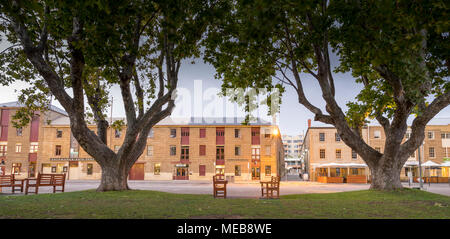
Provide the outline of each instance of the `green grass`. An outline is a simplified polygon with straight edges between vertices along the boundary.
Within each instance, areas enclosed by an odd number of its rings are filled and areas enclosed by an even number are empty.
[[[399,191],[383,192],[369,190],[326,194],[309,194],[284,196],[279,200],[241,199],[215,199],[210,195],[173,194],[161,192],[136,190],[123,192],[110,192],[98,193],[92,190],[87,191],[23,196],[0,196],[0,218],[450,218],[450,197],[409,189]]]

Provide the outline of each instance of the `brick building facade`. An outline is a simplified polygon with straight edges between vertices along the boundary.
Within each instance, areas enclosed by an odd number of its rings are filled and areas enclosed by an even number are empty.
[[[317,181],[319,176],[338,177],[345,177],[349,175],[365,175],[369,177],[370,173],[369,169],[365,164],[361,157],[343,142],[339,137],[335,128],[323,126],[319,127],[313,127],[309,126],[305,138],[303,150],[305,153],[305,162],[306,170],[309,174],[312,181]],[[450,124],[445,120],[442,122],[435,122],[426,126],[424,144],[420,147],[421,159],[422,164],[430,160],[439,164],[450,161]],[[362,132],[363,140],[369,145],[380,152],[384,151],[386,137],[381,126],[374,125],[363,127]],[[414,177],[418,177],[419,173],[418,168],[418,149],[414,154],[410,156],[401,173],[401,180],[408,180],[408,173],[410,170]],[[448,177],[450,176],[448,167],[437,167],[435,168],[422,168],[423,176],[431,176]],[[406,134],[404,141],[408,138],[411,132],[409,127]]]
[[[239,119],[202,119],[192,118],[186,121],[175,121],[170,118],[166,118],[153,127],[149,135],[146,149],[130,171],[129,180],[210,180],[215,173],[223,173],[231,180],[241,181],[252,180],[265,180],[273,176],[280,176],[284,171],[284,150],[278,127],[267,122],[260,121],[256,124],[242,125]],[[34,176],[37,172],[50,173],[66,173],[69,179],[101,179],[101,167],[77,143],[70,131],[69,120],[65,112],[56,108],[40,116],[39,124],[22,129],[22,136],[15,136],[9,133],[17,130],[10,124],[11,118],[20,105],[11,103],[0,104],[2,111],[2,128],[7,125],[8,135],[0,141],[0,145],[6,145],[8,151],[1,157],[4,162],[3,169],[7,174],[12,173],[16,174],[20,177],[27,177]],[[108,129],[108,146],[114,150],[118,150],[123,142],[126,131],[126,127],[120,130]],[[21,144],[22,152],[16,153],[14,149],[16,144]],[[37,130],[38,136],[32,143],[30,135]],[[91,128],[95,133],[95,124]],[[21,164],[19,170],[14,168]],[[38,145],[36,150],[33,145]]]

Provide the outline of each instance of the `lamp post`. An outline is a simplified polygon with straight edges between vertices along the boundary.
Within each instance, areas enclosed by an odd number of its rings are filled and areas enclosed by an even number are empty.
[[[424,143],[424,142],[419,146],[418,150],[418,154],[419,168],[419,186],[421,191],[423,189],[422,174],[421,158],[421,150],[420,150],[422,146]]]

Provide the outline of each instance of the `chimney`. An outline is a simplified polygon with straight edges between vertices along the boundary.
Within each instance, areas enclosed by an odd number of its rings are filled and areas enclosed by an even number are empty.
[[[308,119],[308,128],[312,127],[311,126],[311,119]]]

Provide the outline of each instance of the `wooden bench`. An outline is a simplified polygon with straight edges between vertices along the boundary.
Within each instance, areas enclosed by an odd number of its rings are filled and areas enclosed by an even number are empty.
[[[213,194],[214,198],[223,197],[221,198],[226,198],[227,192],[226,185],[227,187],[227,182],[224,175],[217,175],[213,176]]]
[[[48,186],[53,187],[53,193],[56,193],[56,191],[64,192],[65,186],[65,182],[66,174],[44,174],[38,173],[38,175],[36,179],[29,178],[27,179],[25,192],[26,196],[29,192],[29,188],[34,187],[35,189],[36,190],[32,193],[38,194],[39,187],[41,187]],[[57,190],[56,188],[57,186],[61,186],[61,190]]]
[[[24,180],[20,179],[21,180],[15,179],[15,174],[10,174],[12,175],[4,175],[0,176],[0,188],[7,187],[11,187],[12,189],[12,193],[16,193],[14,192],[17,191],[23,192]],[[14,188],[19,187],[18,191]]]
[[[262,198],[269,198],[274,199],[274,198],[278,199],[280,195],[280,178],[278,175],[277,177],[273,176],[271,177],[271,181],[264,182],[260,182],[261,184],[261,192]],[[276,196],[274,196],[274,192],[276,192]]]

